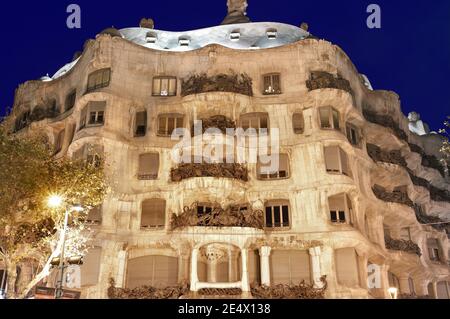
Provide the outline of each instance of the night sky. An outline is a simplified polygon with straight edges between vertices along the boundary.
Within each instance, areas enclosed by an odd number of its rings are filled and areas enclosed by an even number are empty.
[[[416,0],[412,1],[386,0],[307,1],[299,0],[249,0],[248,16],[255,22],[281,22],[299,26],[301,22],[308,22],[312,33],[318,37],[326,39],[340,46],[350,57],[360,72],[367,75],[375,88],[395,91],[401,96],[403,113],[417,110],[433,130],[438,130],[450,111],[450,0]],[[0,99],[1,115],[13,103],[14,89],[25,80],[37,79],[48,73],[52,75],[65,64],[71,61],[73,54],[81,49],[86,39],[92,38],[103,29],[112,26],[117,28],[136,27],[142,17],[154,18],[156,30],[183,31],[218,25],[226,15],[226,0],[180,0],[140,1],[134,0],[120,1],[88,0],[54,1],[2,1],[0,7],[0,27],[2,31],[2,43],[0,53],[0,68],[2,75],[0,81]],[[82,29],[67,29],[66,24],[66,8],[71,2],[82,6]],[[371,3],[376,3],[382,7],[382,28],[378,30],[370,29],[366,26],[366,8]]]

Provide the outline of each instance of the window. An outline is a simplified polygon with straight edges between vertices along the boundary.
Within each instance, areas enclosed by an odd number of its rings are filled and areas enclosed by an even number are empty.
[[[80,125],[80,130],[86,127],[93,126],[100,126],[104,125],[105,120],[105,116],[106,102],[104,101],[97,101],[93,102],[89,102],[87,106],[81,110]]]
[[[289,205],[289,201],[271,201],[266,203],[265,210],[265,224],[267,228],[285,228],[290,227]]]
[[[400,288],[399,280],[397,276],[390,272],[388,272],[388,275],[389,287],[393,287]]]
[[[57,135],[56,141],[55,144],[55,152],[56,154],[60,152],[62,150],[64,141],[65,133],[65,129],[62,129]]]
[[[88,213],[86,220],[87,225],[88,224],[95,225],[100,225],[102,221],[102,208],[101,206],[97,206],[97,207],[92,208]]]
[[[159,166],[159,153],[148,153],[146,154],[141,154],[139,157],[138,180],[153,180],[158,178]]]
[[[293,116],[293,125],[294,133],[297,134],[302,134],[304,133],[305,125],[303,114],[304,113],[294,113]]]
[[[409,276],[408,281],[409,286],[410,294],[414,295],[416,294],[414,282],[412,278],[410,277]]]
[[[154,256],[146,256],[128,260],[127,265],[126,284],[126,288],[131,289],[145,286],[149,286],[157,288],[162,288],[178,285],[178,257],[162,256],[156,255]]]
[[[353,248],[344,248],[342,249],[337,249],[335,252],[336,270],[338,283],[344,286],[349,287],[359,287],[359,270],[356,250]]]
[[[197,215],[198,217],[202,217],[202,216],[211,214],[214,209],[214,206],[210,204],[198,204],[197,207]]]
[[[340,115],[338,111],[331,107],[322,107],[319,109],[321,128],[324,129],[331,129],[340,130]]]
[[[181,114],[164,114],[159,116],[158,121],[158,135],[163,136],[171,136],[174,130],[178,128],[183,128],[184,126],[184,116]]]
[[[83,264],[80,268],[81,276],[81,286],[83,287],[87,286],[96,285],[99,281],[101,258],[102,248],[98,247],[94,247],[89,249],[87,253],[83,259]]]
[[[101,158],[103,153],[103,147],[99,145],[94,145],[86,144],[83,146],[75,152],[74,151],[73,158],[75,160],[85,160],[88,165],[93,165],[97,167],[99,167],[101,162]]]
[[[279,154],[279,162],[278,169],[272,172],[268,172],[264,171],[263,170],[264,167],[267,171],[270,167],[271,163],[266,164],[262,164],[259,160],[257,166],[258,178],[264,180],[289,178],[290,174],[289,169],[289,159],[287,154]]]
[[[147,127],[147,111],[136,112],[135,123],[134,136],[137,137],[142,137],[146,135]]]
[[[400,239],[408,241],[412,241],[411,240],[410,228],[402,228],[400,231]]]
[[[166,204],[165,200],[159,199],[153,199],[149,200],[146,200],[142,202],[141,224],[141,228],[146,229],[152,228],[155,229],[163,229],[165,226],[165,208]]]
[[[153,32],[148,32],[146,35],[146,39],[147,43],[153,44],[156,43],[157,39],[157,34]]]
[[[264,75],[263,79],[264,81],[263,94],[266,95],[270,95],[281,94],[280,75],[281,74],[266,74],[268,75]]]
[[[439,261],[441,260],[440,251],[440,247],[438,239],[433,238],[429,238],[427,241],[428,251],[430,260],[435,261]]]
[[[155,96],[167,97],[168,96],[176,96],[177,92],[177,78],[175,77],[154,77],[153,80],[153,90],[152,95]]]
[[[236,42],[240,40],[240,38],[241,34],[239,30],[235,30],[230,33],[230,40]]]
[[[266,34],[269,40],[274,40],[276,39],[278,34],[277,29],[268,29],[266,32]]]
[[[76,90],[73,90],[72,92],[67,95],[65,102],[65,111],[69,111],[70,110],[75,106],[76,98]]]
[[[241,116],[240,121],[240,127],[244,130],[248,130],[246,129],[252,128],[258,131],[259,130],[266,130],[266,132],[269,128],[269,118],[267,113],[249,113],[251,114],[246,114]]]
[[[353,145],[358,147],[361,146],[361,142],[360,133],[359,129],[355,126],[351,124],[347,124],[346,129],[347,137],[349,142]]]
[[[347,223],[352,224],[352,206],[351,201],[346,194],[341,194],[329,197],[328,200],[330,215],[330,219],[332,223],[338,223],[342,224]]]
[[[107,68],[108,69],[104,69],[98,70],[90,74],[88,78],[87,93],[92,92],[98,89],[108,87],[110,83],[111,71],[111,69]]]
[[[328,173],[332,173],[341,174],[351,177],[351,172],[348,163],[348,159],[347,155],[340,147],[336,146],[330,146],[324,148],[325,158],[326,170]]]
[[[448,287],[447,282],[443,281],[437,283],[437,299],[449,299],[450,297],[450,293],[449,289],[450,287]]]
[[[281,250],[277,249],[272,251],[270,258],[271,284],[276,285],[280,284],[291,285],[299,285],[303,280],[307,284],[311,284],[310,256],[306,250]]]

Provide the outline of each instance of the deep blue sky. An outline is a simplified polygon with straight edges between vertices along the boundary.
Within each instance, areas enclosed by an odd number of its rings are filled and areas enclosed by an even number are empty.
[[[249,0],[248,14],[252,21],[268,21],[281,22],[297,25],[304,21],[309,23],[311,32],[338,45],[345,50],[361,73],[368,75],[375,89],[393,90],[401,95],[403,112],[417,110],[432,129],[437,130],[450,111],[450,0],[400,0],[348,0],[344,1],[318,0]],[[1,1],[0,24],[2,43],[0,53],[0,102],[1,114],[13,103],[14,91],[18,84],[31,79],[36,79],[48,73],[52,75],[62,66],[71,60],[74,52],[81,49],[85,40],[93,37],[104,28],[112,26],[119,28],[137,26],[141,17],[153,17],[157,29],[176,31],[190,30],[220,24],[226,13],[226,0],[174,0],[144,1],[130,0],[117,2],[101,0],[41,1],[16,1]],[[369,30],[366,25],[366,8],[371,3],[378,3],[382,9],[382,30]],[[82,11],[82,28],[70,30],[66,26],[66,7],[71,3],[80,4]]]

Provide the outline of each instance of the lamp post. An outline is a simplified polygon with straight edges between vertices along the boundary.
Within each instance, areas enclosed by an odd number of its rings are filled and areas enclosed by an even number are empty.
[[[65,212],[63,228],[61,234],[60,238],[61,250],[59,260],[59,264],[58,268],[60,273],[60,275],[55,291],[55,299],[61,299],[63,296],[64,271],[65,267],[65,250],[66,234],[68,226],[69,214],[73,211],[81,212],[84,209],[79,205],[75,205],[71,206],[65,206]],[[59,208],[63,203],[63,197],[56,195],[52,195],[48,200],[48,205],[53,208]]]
[[[398,288],[394,287],[390,287],[388,290],[389,296],[390,294],[391,299],[398,299]]]

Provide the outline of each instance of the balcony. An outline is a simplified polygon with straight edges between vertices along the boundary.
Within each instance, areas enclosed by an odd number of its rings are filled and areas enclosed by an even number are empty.
[[[173,214],[171,221],[171,229],[174,230],[181,228],[188,227],[244,227],[260,229],[264,229],[264,221],[263,212],[259,210],[253,210],[247,206],[232,205],[224,209],[220,207],[214,207],[210,210],[199,213],[198,204],[196,203],[190,207],[185,207],[183,213],[179,215]]]
[[[444,221],[438,217],[426,215],[420,205],[414,205],[415,215],[416,213],[416,218],[418,222],[422,224],[429,225],[435,229],[439,231],[441,231],[446,230],[446,229],[450,223],[448,224],[443,224]]]
[[[336,76],[332,74],[325,72],[317,71],[319,72],[312,72],[309,80],[306,81],[306,85],[310,92],[311,91],[321,89],[329,88],[343,90],[353,95],[354,94],[349,81],[341,77],[340,75]]]
[[[36,106],[32,111],[28,111],[24,112],[18,116],[15,122],[14,131],[17,132],[27,127],[32,123],[41,121],[45,119],[52,119],[58,116],[60,112],[55,103],[51,103],[49,104]]]
[[[108,299],[153,299],[157,300],[170,299],[179,299],[184,296],[188,295],[190,292],[189,285],[186,283],[182,283],[177,286],[162,288],[158,288],[147,286],[140,287],[132,289],[124,288],[119,288],[115,287],[115,281],[112,279],[110,279],[110,286],[108,289]]]
[[[182,90],[181,94],[183,97],[190,95],[211,92],[226,92],[242,94],[249,96],[253,96],[252,83],[252,79],[246,74],[220,74],[208,77],[204,72],[203,74],[194,75],[182,80]]]
[[[185,179],[200,177],[206,177],[227,178],[240,180],[246,182],[248,181],[248,169],[244,165],[235,163],[231,164],[225,163],[216,163],[212,164],[204,163],[189,163],[185,164],[180,164],[178,167],[171,170],[171,178],[172,182],[179,182]]]
[[[376,124],[392,129],[393,132],[395,136],[402,140],[407,141],[408,141],[408,135],[401,129],[399,125],[391,116],[387,115],[378,114],[374,112],[364,109],[363,114],[367,121]]]
[[[422,255],[420,247],[417,244],[410,240],[401,240],[392,239],[391,237],[387,236],[386,235],[385,240],[386,249],[406,252],[411,254],[415,254],[421,257]]]
[[[377,198],[386,202],[402,204],[408,206],[412,208],[414,207],[414,203],[413,202],[409,197],[407,193],[400,191],[393,191],[392,193],[385,190],[382,186],[376,185],[374,185],[372,189],[374,193]]]
[[[227,134],[227,129],[236,129],[236,122],[224,116],[220,115],[216,116],[214,116],[207,119],[201,119],[202,125],[202,134],[203,134],[209,129],[216,129],[220,130],[223,134]],[[198,132],[195,132],[195,127],[193,124],[191,131],[191,136],[196,136],[194,135]]]
[[[369,156],[376,162],[381,162],[393,164],[398,165],[403,167],[407,167],[407,165],[406,161],[402,156],[400,151],[399,150],[389,151],[385,151],[381,150],[381,148],[375,145],[371,144],[367,144],[367,151]]]

